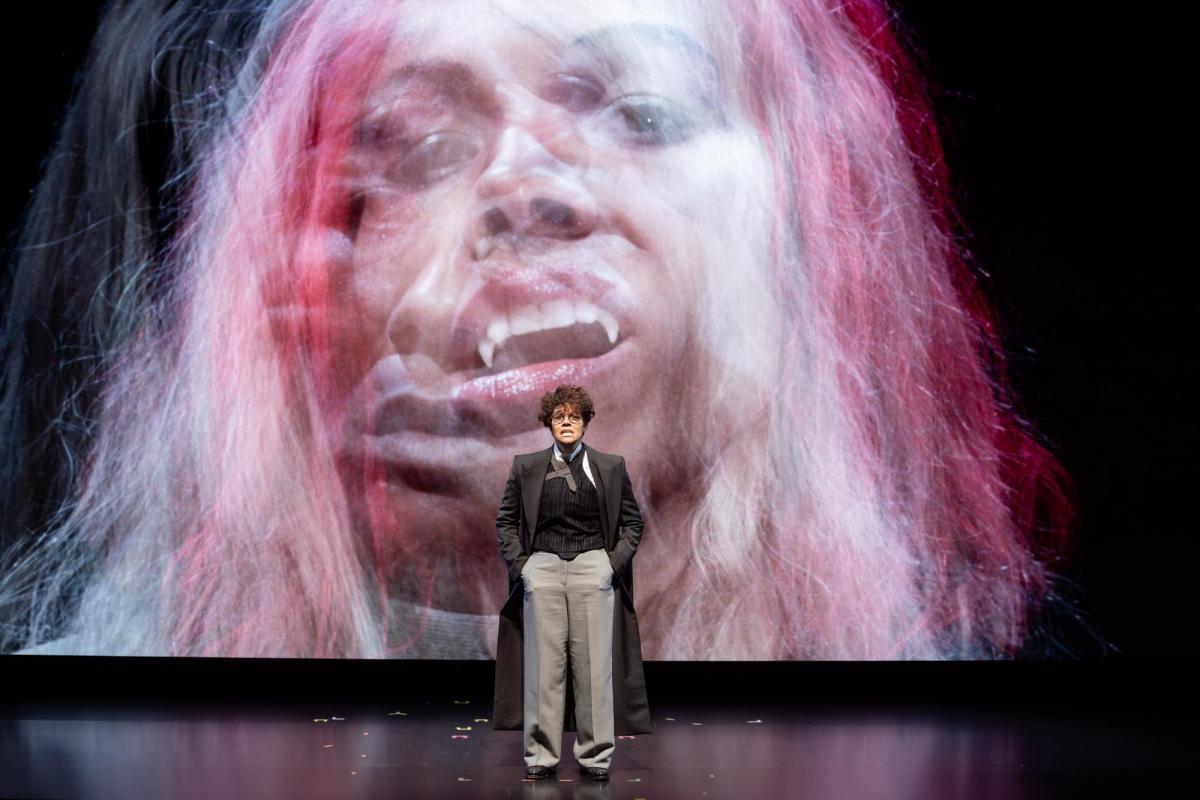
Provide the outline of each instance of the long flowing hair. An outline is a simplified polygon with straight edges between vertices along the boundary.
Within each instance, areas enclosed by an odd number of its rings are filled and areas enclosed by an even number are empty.
[[[717,651],[724,658],[973,658],[1009,656],[1018,650],[1050,578],[1044,562],[1059,550],[1071,516],[1066,477],[1015,411],[993,318],[956,243],[945,168],[932,115],[884,8],[875,2],[741,3],[743,45],[758,127],[773,153],[777,194],[772,276],[788,325],[779,361],[755,375],[727,359],[715,386],[755,385],[757,392],[734,391],[696,439],[721,442],[699,510],[689,528],[699,577],[678,605],[668,653],[686,659]],[[746,398],[761,398],[761,406],[747,409]]]
[[[770,166],[766,249],[755,269],[787,324],[769,358],[731,357],[760,348],[751,325],[730,325],[723,278],[713,276],[698,314],[708,351],[702,392],[714,410],[687,432],[705,467],[699,501],[683,533],[696,556],[681,587],[641,611],[666,620],[660,658],[968,658],[1005,656],[1018,650],[1050,577],[1044,563],[1065,523],[1061,474],[1015,411],[993,322],[957,245],[936,129],[884,9],[873,0],[756,0],[734,5],[747,100]],[[71,653],[374,657],[384,655],[387,605],[373,542],[355,530],[320,411],[326,387],[331,266],[350,252],[331,222],[349,211],[337,178],[368,76],[386,41],[377,2],[242,4],[236,54],[212,69],[202,60],[189,63],[209,75],[170,109],[196,126],[173,139],[190,145],[161,184],[174,187],[169,241],[112,257],[128,291],[118,320],[89,312],[85,319],[109,333],[92,343],[97,365],[54,399],[63,409],[84,391],[92,402],[65,415],[85,427],[67,448],[70,472],[37,536],[18,545],[0,589],[10,647],[58,641]],[[6,330],[6,402],[20,408],[30,368],[10,360],[36,298],[12,304]],[[220,11],[188,21],[160,15],[161,30],[190,23],[192,45]],[[748,218],[764,205],[742,197]],[[29,422],[5,422],[9,438]]]

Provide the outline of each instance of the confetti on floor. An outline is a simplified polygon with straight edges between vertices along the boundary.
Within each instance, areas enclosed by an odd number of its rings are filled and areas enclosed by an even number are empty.
[[[315,723],[325,723],[329,722],[329,719],[325,718],[314,718],[313,721]]]
[[[762,720],[760,719],[756,719],[754,720],[750,720],[746,721],[748,725],[749,724],[762,724]]]
[[[462,777],[458,777],[457,780],[459,782],[471,782],[472,780],[473,779]]]
[[[336,716],[329,718],[334,721],[344,721],[345,718],[338,717]]]
[[[395,711],[393,712],[389,712],[388,716],[407,716],[406,712],[399,711]]]
[[[665,717],[664,719],[668,721],[675,721],[675,719],[670,717]]]
[[[335,746],[332,744],[326,744],[322,746],[325,749],[333,748]]]
[[[453,700],[454,704],[469,704],[470,700]]]
[[[696,722],[695,722],[690,723],[694,726],[702,726],[703,724],[704,723]]]
[[[456,730],[461,731],[469,731],[473,729],[472,726],[456,726]]]
[[[469,737],[468,735],[462,734],[456,734],[449,737],[452,739],[468,739]]]
[[[643,780],[639,777],[634,777],[636,778],[631,778],[627,779],[627,782],[640,782]]]
[[[489,719],[485,718],[477,718],[473,720],[473,721],[477,723],[485,723],[489,721]]]
[[[629,740],[636,739],[636,736],[632,735],[620,735],[616,738],[620,739],[624,739]]]

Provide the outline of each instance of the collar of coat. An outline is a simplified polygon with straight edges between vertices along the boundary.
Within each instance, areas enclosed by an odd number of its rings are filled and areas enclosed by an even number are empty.
[[[615,547],[615,531],[610,526],[610,521],[618,519],[622,481],[617,471],[621,461],[621,457],[601,452],[582,442],[585,467],[590,467],[590,476],[602,501],[600,505],[601,526],[608,549]],[[518,461],[522,468],[521,485],[525,519],[530,537],[536,532],[542,487],[556,448],[552,445],[544,450],[518,456]]]
[[[582,470],[593,486],[597,485],[596,479],[593,474],[587,453],[582,442],[577,443],[570,456],[571,460],[565,458],[556,441],[552,446],[553,451],[551,460],[557,460],[569,464],[573,463],[573,460],[577,458],[581,461]],[[578,456],[582,450],[582,458]]]

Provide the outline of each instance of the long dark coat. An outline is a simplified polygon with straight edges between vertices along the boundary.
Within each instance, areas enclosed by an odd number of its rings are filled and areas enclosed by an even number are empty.
[[[634,608],[631,564],[642,535],[642,522],[623,457],[602,453],[585,445],[588,462],[600,498],[600,517],[607,553],[614,570],[613,686],[616,734],[624,735],[651,733],[637,617]],[[519,574],[532,551],[532,534],[536,529],[542,488],[553,451],[552,447],[539,452],[515,456],[497,519],[497,533],[502,555],[508,567],[509,595],[499,615],[493,724],[495,729],[521,729],[523,725],[523,584]],[[574,730],[573,691],[568,668],[566,694],[566,730]]]

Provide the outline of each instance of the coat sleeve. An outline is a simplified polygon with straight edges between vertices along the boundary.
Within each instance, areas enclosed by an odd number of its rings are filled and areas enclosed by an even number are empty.
[[[516,582],[528,557],[523,551],[520,528],[522,499],[521,495],[520,474],[515,457],[505,488],[496,521],[497,535],[501,555],[507,565],[509,580]]]
[[[620,462],[622,482],[618,528],[618,538],[615,548],[609,558],[615,573],[622,573],[629,569],[642,537],[643,525],[639,507],[634,495],[624,458]]]

